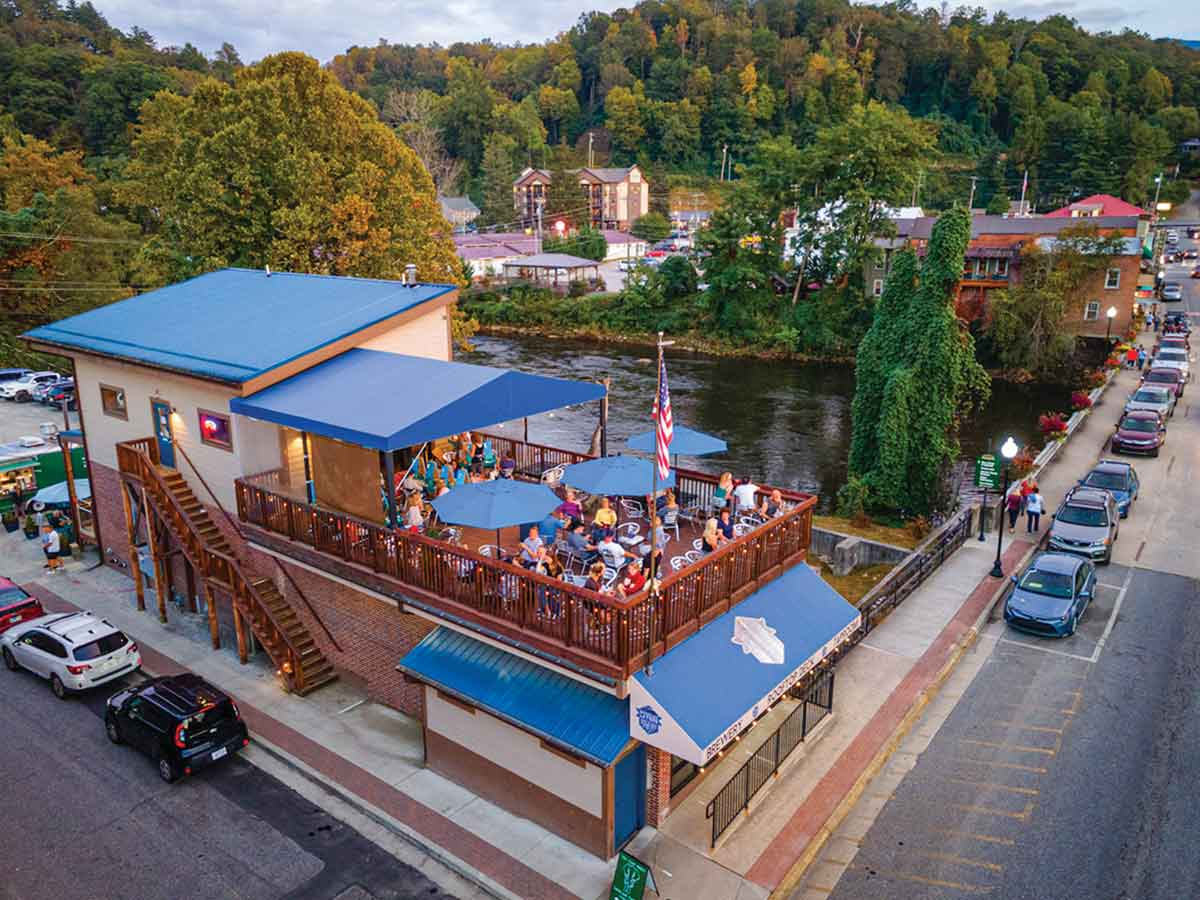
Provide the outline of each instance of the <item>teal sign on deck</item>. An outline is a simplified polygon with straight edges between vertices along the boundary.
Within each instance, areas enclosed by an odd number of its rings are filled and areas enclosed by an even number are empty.
[[[620,850],[609,897],[609,900],[642,900],[647,884],[657,891],[652,874],[647,864]]]
[[[995,489],[1000,489],[1000,473],[996,458],[993,454],[984,454],[977,458],[975,469],[975,485],[980,488]]]

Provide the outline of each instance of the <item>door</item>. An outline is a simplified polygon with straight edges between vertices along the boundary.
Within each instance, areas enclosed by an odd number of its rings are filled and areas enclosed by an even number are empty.
[[[645,823],[645,781],[646,769],[645,746],[639,744],[638,748],[624,757],[616,764],[614,774],[614,852],[628,842]]]
[[[159,452],[159,460],[162,465],[174,468],[175,464],[171,423],[171,405],[167,401],[156,399],[151,401],[152,419]]]

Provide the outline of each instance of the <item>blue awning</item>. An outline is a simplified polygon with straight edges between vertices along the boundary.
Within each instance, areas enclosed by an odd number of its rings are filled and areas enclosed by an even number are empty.
[[[602,385],[532,375],[517,371],[356,348],[245,398],[232,398],[229,409],[239,414],[374,449],[392,450],[603,397]]]
[[[398,663],[399,670],[604,768],[612,764],[630,740],[628,703],[539,665],[445,627],[437,627]]]
[[[861,614],[808,566],[798,564],[653,662],[653,674],[637,673],[630,684],[630,732],[634,738],[702,766],[857,629]]]

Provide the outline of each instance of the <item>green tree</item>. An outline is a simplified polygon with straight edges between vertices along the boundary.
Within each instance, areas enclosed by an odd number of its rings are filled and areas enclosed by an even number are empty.
[[[662,213],[649,212],[635,220],[631,228],[631,234],[649,243],[655,243],[666,238],[671,233],[671,224]]]
[[[478,225],[483,226],[495,225],[514,221],[513,184],[518,174],[518,168],[514,161],[516,142],[506,134],[495,132],[487,137],[481,168],[482,188],[482,200]]]
[[[438,115],[438,120],[448,148],[453,155],[465,161],[472,172],[476,172],[482,160],[484,139],[489,130],[495,97],[482,71],[471,60],[461,57],[452,57],[446,65],[446,93]]]
[[[1008,213],[1011,202],[1005,189],[1002,184],[1000,188],[994,192],[986,205],[985,212],[990,215],[1002,215]]]
[[[681,255],[672,255],[665,259],[654,274],[653,279],[668,301],[675,301],[695,295],[698,289],[698,279],[696,270],[690,260]]]
[[[642,106],[644,99],[641,94],[640,85],[636,85],[633,90],[623,87],[614,87],[609,91],[604,104],[607,125],[612,137],[614,148],[631,158],[637,151],[639,144],[645,135]]]
[[[589,226],[578,228],[574,233],[558,238],[552,234],[543,240],[543,251],[562,253],[596,261],[601,261],[606,258],[609,246],[602,232]]]
[[[859,349],[850,474],[865,481],[873,506],[925,514],[946,505],[943,487],[948,468],[958,456],[958,428],[963,416],[986,397],[990,388],[987,375],[975,358],[973,339],[955,316],[954,302],[970,232],[970,214],[958,208],[942,216],[934,227],[925,260],[917,273],[912,253],[900,253],[885,293],[892,291],[886,302],[882,298],[873,324]]]
[[[121,196],[130,207],[140,210],[152,233],[148,251],[167,279],[230,265],[343,275],[396,277],[412,262],[423,280],[457,282],[460,267],[429,176],[413,152],[377,118],[372,106],[346,90],[311,57],[285,52],[239,72],[232,86],[208,79],[188,98],[162,92],[142,105],[142,116]]]
[[[550,181],[545,190],[543,213],[543,228],[552,229],[557,221],[563,221],[568,229],[576,223],[587,220],[587,198],[579,181],[578,169],[570,166],[569,152],[560,146],[552,155],[552,164],[549,171]]]
[[[127,152],[133,124],[137,119],[138,110],[144,101],[158,91],[169,87],[173,82],[165,71],[136,61],[115,60],[106,64],[94,66],[85,72],[83,79],[83,94],[80,106],[81,128],[85,146],[90,154],[105,155]]]

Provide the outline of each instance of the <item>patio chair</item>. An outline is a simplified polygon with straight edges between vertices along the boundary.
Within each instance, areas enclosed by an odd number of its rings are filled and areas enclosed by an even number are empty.
[[[495,466],[496,462],[496,456],[490,440],[484,440],[482,447],[482,460],[485,468],[491,468]]]
[[[626,522],[616,527],[616,536],[619,543],[626,546],[632,546],[636,544],[641,543],[643,539],[640,533],[640,526],[634,522]]]
[[[740,522],[733,525],[733,529],[735,537],[736,538],[743,536],[753,529],[752,528]]]
[[[645,518],[645,511],[643,505],[640,501],[626,498],[622,498],[619,502],[623,519],[629,520],[639,520]]]
[[[702,538],[695,538],[692,545],[694,551],[698,552],[702,552],[703,548],[703,542]]]
[[[761,526],[765,522],[762,518],[756,515],[742,515],[739,519],[737,524],[743,525],[752,530]]]
[[[677,508],[664,510],[660,518],[661,527],[666,531],[674,531],[676,540],[680,540],[679,524],[680,512]]]
[[[673,571],[679,571],[687,565],[689,564],[689,560],[683,556],[675,556],[670,561]]]
[[[702,551],[693,549],[684,553],[684,557],[690,565],[700,561],[703,557]]]
[[[679,518],[692,524],[692,526],[698,530],[702,530],[705,522],[709,516],[709,511],[703,504],[695,503],[684,507],[678,513]]]
[[[561,482],[565,469],[564,465],[559,465],[548,469],[541,474],[541,482],[546,485],[553,488]]]
[[[610,567],[606,567],[602,581],[602,585],[606,588],[611,589],[615,583],[619,575],[619,570]]]

